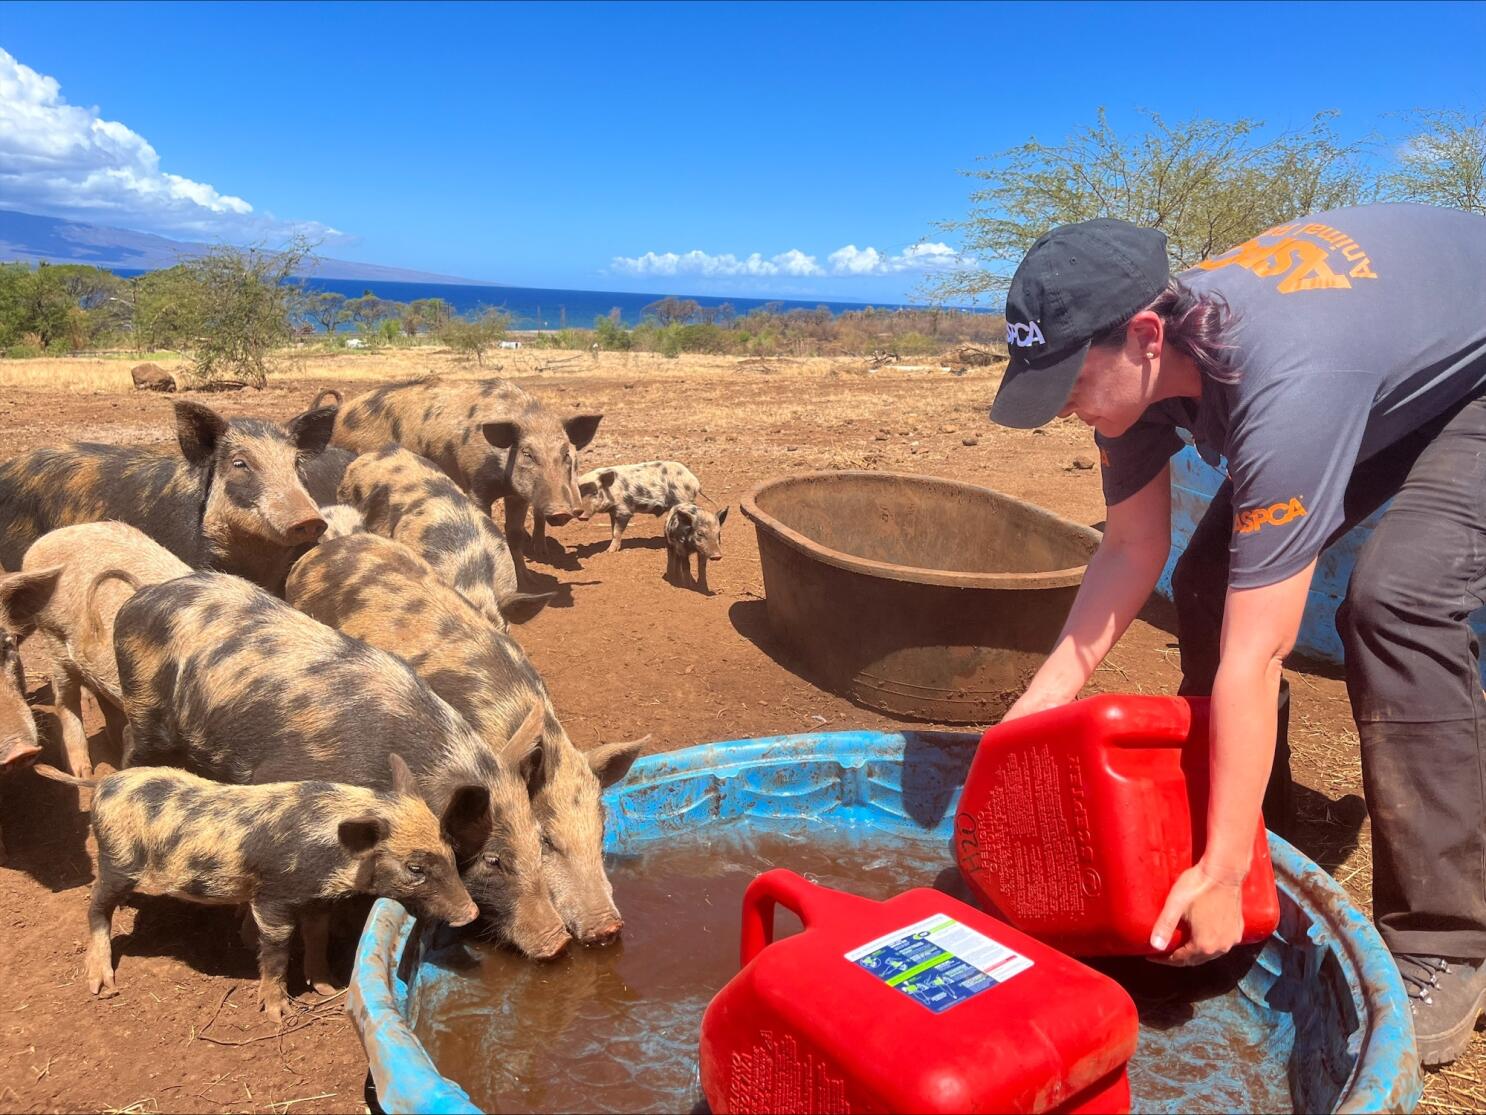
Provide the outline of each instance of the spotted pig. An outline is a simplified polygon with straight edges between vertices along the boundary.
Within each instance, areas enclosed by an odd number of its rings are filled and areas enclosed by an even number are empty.
[[[27,632],[8,618],[10,607],[18,603],[24,609],[30,607],[27,597],[38,591],[49,591],[47,582],[60,575],[60,570],[51,570],[39,578],[34,574],[6,574],[0,568],[0,776],[6,776],[31,764],[41,753],[37,726],[26,697],[25,675],[18,647]],[[4,827],[0,825],[0,863],[5,861]]]
[[[91,993],[108,997],[117,993],[110,938],[113,910],[132,893],[162,895],[208,905],[248,903],[259,932],[259,1007],[278,1023],[289,1000],[285,979],[291,939],[298,917],[319,905],[361,893],[394,899],[418,916],[460,926],[479,914],[459,876],[452,851],[406,764],[395,753],[389,757],[390,791],[380,791],[320,781],[293,781],[250,786],[223,785],[180,770],[154,767],[115,772],[97,782],[91,806],[91,824],[97,847],[97,870],[89,910],[90,941],[84,966]],[[306,977],[324,988],[323,949],[306,939]],[[42,775],[88,787],[95,784],[40,766]]]
[[[297,547],[318,537],[325,527],[303,481],[306,463],[325,449],[336,413],[329,407],[305,412],[282,426],[251,418],[228,419],[195,402],[174,402],[179,452],[84,443],[35,450],[0,464],[0,564],[16,569],[26,549],[44,533],[65,525],[114,519],[135,526],[190,566],[232,572],[277,593]]]
[[[579,489],[587,515],[607,510],[611,523],[611,542],[607,552],[615,552],[620,548],[621,538],[631,519],[637,513],[663,515],[679,503],[694,502],[701,493],[701,486],[695,475],[681,463],[672,461],[653,461],[639,464],[614,466],[590,471],[580,478]]]
[[[461,383],[430,376],[414,382],[386,385],[352,399],[341,410],[335,425],[334,445],[369,453],[392,441],[424,456],[446,472],[488,514],[495,500],[504,499],[505,536],[510,542],[518,576],[525,580],[524,556],[541,552],[545,544],[545,524],[560,525],[584,514],[577,486],[576,454],[591,442],[603,415],[578,414],[562,418],[516,386],[498,379]],[[532,534],[524,529],[528,508],[534,513]]]
[[[295,567],[286,584],[287,601],[329,626],[400,656],[492,746],[499,748],[532,705],[542,708],[541,742],[523,771],[543,837],[543,873],[552,899],[572,936],[592,944],[617,936],[623,924],[604,867],[601,789],[623,778],[645,741],[609,744],[581,753],[568,738],[539,674],[519,645],[496,629],[458,593],[451,590],[427,563],[398,542],[364,534],[320,544]]]
[[[726,506],[716,514],[693,503],[681,503],[672,508],[666,517],[664,529],[668,558],[665,578],[685,588],[693,583],[690,567],[690,555],[695,554],[697,558],[697,574],[695,585],[701,592],[709,592],[707,581],[707,562],[722,560],[721,530],[728,513]]]
[[[358,509],[346,504],[321,505],[320,512],[327,525],[326,530],[321,539],[321,543],[353,534],[366,532],[366,521]]]
[[[78,777],[90,778],[92,766],[82,719],[81,690],[86,687],[106,710],[122,710],[113,639],[114,618],[120,606],[141,584],[154,583],[191,573],[189,566],[132,526],[112,521],[63,527],[45,534],[27,550],[22,571],[34,578],[30,592],[9,596],[0,588],[0,607],[16,630],[35,630],[49,663],[53,697],[69,768]]]
[[[339,499],[361,511],[367,530],[402,543],[425,559],[496,626],[505,631],[508,615],[525,619],[549,599],[546,595],[520,593],[511,551],[499,529],[447,476],[427,460],[404,448],[391,446],[357,457],[342,480]]]
[[[115,644],[127,723],[125,766],[173,762],[220,781],[243,784],[314,779],[386,789],[390,753],[401,753],[455,846],[465,883],[498,934],[532,957],[554,956],[565,948],[569,938],[543,884],[540,833],[520,771],[536,746],[543,717],[536,706],[502,749],[493,748],[398,658],[335,631],[238,578],[212,573],[200,573],[140,589],[119,611],[115,624]]]

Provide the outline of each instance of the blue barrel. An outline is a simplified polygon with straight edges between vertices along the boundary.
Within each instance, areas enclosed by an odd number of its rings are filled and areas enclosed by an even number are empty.
[[[1336,612],[1344,597],[1358,553],[1382,514],[1381,509],[1338,540],[1319,558],[1296,645],[1297,652],[1314,659],[1339,664],[1345,659],[1335,623]],[[1172,551],[1156,588],[1167,600],[1172,597],[1171,578],[1177,560],[1185,549],[1214,494],[1225,479],[1227,473],[1207,464],[1189,444],[1172,461]],[[1472,614],[1470,622],[1479,640],[1486,642],[1486,606]],[[1482,663],[1482,679],[1486,686],[1486,663]]]

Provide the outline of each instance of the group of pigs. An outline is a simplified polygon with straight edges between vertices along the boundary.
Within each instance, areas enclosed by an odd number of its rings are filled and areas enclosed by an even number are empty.
[[[329,992],[326,946],[331,904],[357,893],[394,898],[418,915],[464,926],[483,914],[492,933],[534,959],[558,955],[573,938],[593,944],[614,938],[623,926],[603,867],[601,789],[625,776],[644,741],[578,750],[568,738],[539,674],[507,626],[546,598],[526,592],[525,555],[542,547],[544,526],[609,511],[613,550],[634,513],[667,514],[668,576],[690,581],[689,554],[697,553],[701,588],[725,518],[698,507],[699,482],[683,465],[663,461],[577,473],[576,455],[593,437],[602,415],[558,417],[522,390],[498,380],[462,384],[430,377],[315,406],[284,424],[223,416],[192,401],[174,404],[180,453],[86,443],[38,450],[0,464],[0,770],[28,767],[40,752],[17,647],[28,635],[46,654],[70,774],[36,765],[37,774],[89,787],[98,865],[89,910],[88,985],[95,994],[112,994],[111,914],[131,892],[247,906],[259,946],[260,1005],[277,1021],[288,1003],[285,975],[293,930],[302,928],[306,981]],[[84,687],[96,697],[121,752],[120,770],[94,782],[80,704]],[[505,502],[505,533],[490,518],[494,500]]]

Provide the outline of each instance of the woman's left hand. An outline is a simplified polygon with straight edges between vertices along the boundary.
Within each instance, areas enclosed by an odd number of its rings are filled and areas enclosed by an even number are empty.
[[[1243,932],[1242,881],[1232,882],[1211,878],[1200,863],[1179,875],[1152,930],[1151,947],[1164,951],[1180,923],[1185,922],[1189,930],[1189,940],[1169,955],[1151,958],[1163,963],[1181,966],[1202,964],[1225,954],[1240,941]]]

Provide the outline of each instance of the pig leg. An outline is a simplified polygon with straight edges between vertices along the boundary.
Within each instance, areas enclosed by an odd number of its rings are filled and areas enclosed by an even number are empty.
[[[98,876],[93,888],[89,908],[90,941],[85,961],[85,970],[90,992],[100,997],[109,997],[117,994],[114,971],[111,955],[111,921],[114,910],[133,888],[133,881],[115,867],[101,848],[98,860]]]
[[[92,767],[81,709],[81,676],[61,660],[54,665],[51,677],[56,713],[61,725],[61,733],[69,770],[76,777],[86,779],[92,778]]]
[[[525,562],[528,542],[525,524],[529,503],[513,495],[507,495],[504,500],[505,531],[519,586],[524,587],[530,584]]]
[[[330,922],[330,910],[324,907],[307,910],[299,919],[304,952],[304,978],[318,994],[325,995],[335,994],[336,989],[330,978],[328,956],[328,945]]]
[[[708,558],[704,555],[698,552],[697,557],[697,587],[702,593],[710,595],[710,590],[707,583],[707,570]]]
[[[611,543],[607,551],[611,553],[618,551],[620,548],[622,536],[630,521],[630,516],[622,515],[615,511],[610,511],[611,525]]]
[[[281,1023],[289,1000],[286,983],[290,944],[296,924],[295,912],[286,906],[254,899],[251,907],[259,932],[259,967],[260,975],[259,1006],[274,1023]]]
[[[259,942],[259,935],[257,925],[250,906],[244,906],[242,910],[242,915],[239,928],[239,939],[243,946],[250,951],[257,951]]]

